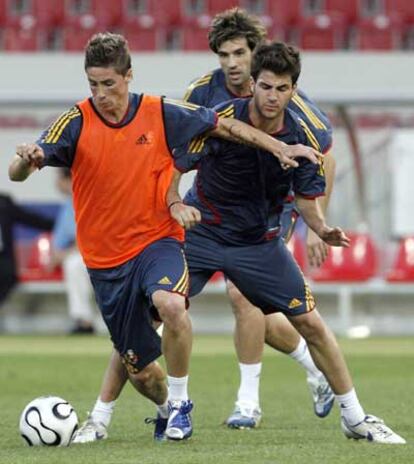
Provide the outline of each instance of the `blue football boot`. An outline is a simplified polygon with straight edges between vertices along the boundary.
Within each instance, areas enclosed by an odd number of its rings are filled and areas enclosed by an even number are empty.
[[[190,414],[193,408],[193,403],[189,400],[185,401],[168,401],[169,416],[165,434],[168,439],[173,440],[181,440],[188,439],[192,434],[192,422]]]

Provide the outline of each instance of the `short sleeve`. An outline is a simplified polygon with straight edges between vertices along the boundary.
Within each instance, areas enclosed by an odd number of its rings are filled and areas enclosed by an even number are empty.
[[[214,155],[217,151],[220,143],[220,139],[208,138],[204,136],[199,136],[187,144],[174,150],[173,155],[175,167],[181,172],[187,172],[197,168],[199,163],[204,157]]]
[[[293,184],[293,189],[295,193],[306,198],[311,199],[316,198],[325,194],[325,176],[323,164],[323,159],[320,165],[316,165],[307,160],[301,160],[298,167],[294,169]]]
[[[217,124],[217,115],[215,111],[189,103],[168,99],[163,99],[164,119],[167,141],[169,147],[171,151],[175,148],[183,145],[187,143],[192,139],[206,132],[214,129]]]
[[[45,154],[45,159],[42,166],[71,167],[73,162],[76,150],[76,146],[80,135],[82,120],[82,116],[79,108],[74,107],[64,113],[42,133],[36,143],[41,146]]]

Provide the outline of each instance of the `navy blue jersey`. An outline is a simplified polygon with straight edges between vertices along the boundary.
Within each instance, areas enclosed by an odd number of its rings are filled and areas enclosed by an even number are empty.
[[[284,200],[290,189],[306,197],[313,198],[323,195],[325,186],[323,169],[302,158],[298,159],[299,167],[285,171],[281,167],[279,161],[271,154],[261,150],[227,141],[214,138],[206,139],[201,137],[192,141],[190,145],[175,151],[175,166],[183,172],[198,167],[197,175],[192,187],[185,197],[187,203],[199,209],[202,214],[202,223],[198,226],[210,236],[214,235],[224,243],[235,245],[242,245],[260,243],[266,239],[269,223],[269,216],[274,214],[276,209],[281,212]],[[304,122],[292,111],[287,109],[285,113],[284,127],[274,137],[288,144],[299,144],[310,145]],[[236,99],[214,107],[219,116],[236,118],[246,123],[250,122],[248,112],[249,99]]]
[[[308,96],[303,91],[298,90],[289,103],[288,108],[294,111],[305,122],[315,139],[313,145],[317,150],[323,153],[327,152],[331,146],[332,142],[332,127],[328,118]],[[223,71],[219,68],[193,81],[190,85],[184,97],[184,100],[210,108],[212,108],[219,104],[238,97],[227,88]]]
[[[191,104],[169,99],[163,99],[163,109],[165,129],[168,145],[171,150],[187,142],[192,138],[215,127],[217,116],[213,110]],[[80,110],[75,106],[61,115],[41,136],[37,142],[43,149],[45,153],[44,165],[55,166],[71,167],[75,156],[77,142],[80,135],[82,124],[82,116]],[[119,130],[131,121],[138,111],[142,96],[137,94],[130,94],[129,105],[126,115],[120,123],[116,124],[105,121],[106,124]]]

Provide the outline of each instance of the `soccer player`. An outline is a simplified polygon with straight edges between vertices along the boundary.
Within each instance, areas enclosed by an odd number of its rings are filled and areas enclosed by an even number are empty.
[[[186,310],[186,298],[188,287],[188,270],[182,248],[183,230],[170,216],[166,198],[173,174],[172,149],[201,134],[208,134],[252,144],[280,158],[285,165],[298,166],[293,157],[304,156],[316,161],[315,151],[303,146],[290,147],[239,121],[218,118],[214,111],[190,104],[171,101],[163,98],[129,93],[129,83],[132,77],[131,58],[126,41],[121,35],[106,33],[93,36],[85,49],[85,69],[92,95],[69,110],[45,131],[37,142],[19,145],[9,168],[10,180],[22,181],[42,166],[71,167],[74,208],[77,228],[77,243],[88,270],[98,304],[110,333],[113,344],[124,365],[133,384],[142,394],[157,404],[159,416],[163,421],[166,436],[174,441],[188,438],[192,433],[190,413],[193,406],[187,391],[189,361],[192,341],[191,323]],[[169,388],[167,393],[163,372],[154,360],[161,354],[161,342],[151,323],[149,307],[155,307],[164,325],[162,348],[166,361]]]
[[[268,233],[269,218],[273,225],[280,214],[276,205],[282,205],[287,191],[293,190],[298,208],[306,224],[326,243],[333,246],[348,246],[349,240],[340,229],[327,226],[316,199],[324,192],[324,169],[311,164],[306,160],[300,160],[298,168],[284,171],[277,160],[263,156],[256,150],[216,139],[205,140],[198,138],[190,144],[188,152],[176,153],[176,166],[183,170],[197,167],[197,178],[181,204],[177,185],[173,183],[167,197],[173,217],[187,229],[185,247],[191,278],[190,297],[200,292],[213,273],[220,269],[249,300],[265,313],[283,312],[306,341],[315,361],[328,380],[340,405],[342,430],[347,437],[389,444],[402,444],[406,442],[375,416],[366,415],[358,399],[345,361],[334,336],[317,312],[312,294],[301,272],[282,239]],[[312,135],[305,122],[287,107],[295,91],[300,69],[300,58],[297,49],[275,42],[257,47],[253,58],[251,72],[254,82],[252,99],[237,99],[214,107],[219,114],[234,117],[251,124],[287,143],[311,143]],[[194,220],[198,221],[201,215],[201,222],[193,227]]]
[[[289,355],[300,363],[306,371],[308,384],[312,394],[315,414],[320,417],[327,417],[333,405],[334,396],[324,376],[315,365],[304,340],[282,314],[273,314],[266,317],[241,294],[231,281],[226,280],[228,293],[236,320],[234,338],[239,364],[241,382],[234,410],[226,422],[230,428],[252,428],[258,426],[261,418],[261,410],[259,404],[259,386],[264,337],[267,344],[273,348]],[[266,31],[259,19],[237,8],[222,12],[214,17],[209,34],[210,49],[218,56],[221,67],[192,82],[186,93],[184,100],[203,106],[210,107],[234,98],[249,98],[251,94],[250,74],[252,55],[255,48],[266,37]],[[314,146],[324,153],[329,151],[332,141],[332,129],[328,119],[302,91],[297,90],[287,106],[295,112],[306,122]],[[293,196],[289,195],[287,200],[284,204],[279,233],[288,241],[292,234],[298,213],[294,205]],[[308,228],[308,256],[311,264],[320,265],[326,255],[326,246],[312,230]],[[326,195],[318,200],[323,212],[326,211],[333,183],[335,161],[331,153],[324,158],[327,185]]]
[[[228,291],[236,318],[235,342],[240,368],[241,382],[234,411],[228,419],[227,424],[233,428],[253,428],[258,426],[261,418],[261,410],[259,404],[259,385],[264,339],[272,347],[289,355],[303,366],[306,371],[308,384],[311,390],[315,413],[320,417],[327,417],[334,403],[334,395],[324,376],[315,365],[304,340],[282,314],[274,314],[264,317],[260,309],[254,307],[238,290],[231,281],[227,280]],[[209,36],[210,49],[218,55],[221,67],[195,81],[190,86],[184,99],[206,107],[211,107],[237,97],[251,98],[250,68],[253,50],[265,38],[266,30],[258,19],[242,10],[235,8],[219,14],[214,18]],[[115,375],[120,370],[112,356],[97,401],[90,417],[76,436],[75,442],[88,441],[95,436],[94,430],[102,422],[108,427],[115,402],[126,379]],[[301,92],[297,90],[288,105],[306,122],[313,142],[319,151],[327,151],[331,144],[331,128],[328,118]],[[308,246],[311,263],[320,264],[326,252],[325,245],[314,232],[309,231]],[[297,214],[293,201],[285,203],[281,223],[281,235],[287,239],[291,234]],[[334,161],[332,155],[328,155],[324,162],[327,181],[326,196],[320,198],[320,204],[325,212],[332,185],[334,174]]]

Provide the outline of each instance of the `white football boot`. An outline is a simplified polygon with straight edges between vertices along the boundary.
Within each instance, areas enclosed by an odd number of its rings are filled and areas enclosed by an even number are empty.
[[[394,432],[389,427],[385,425],[383,420],[372,415],[367,415],[362,422],[352,426],[346,422],[343,416],[341,419],[341,427],[343,432],[347,438],[352,438],[357,440],[361,439],[365,439],[370,442],[385,444],[405,444],[406,440]]]

